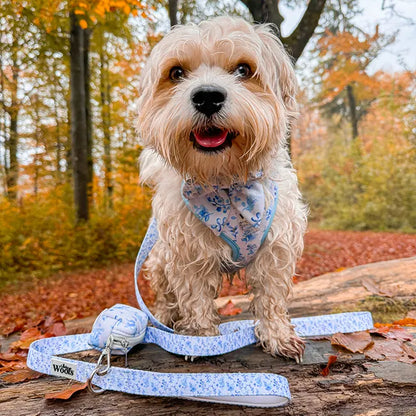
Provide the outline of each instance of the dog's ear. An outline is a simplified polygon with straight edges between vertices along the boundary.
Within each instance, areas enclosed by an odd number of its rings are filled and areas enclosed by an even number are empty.
[[[290,118],[296,118],[298,108],[296,100],[296,94],[298,89],[298,85],[292,61],[285,49],[281,41],[275,34],[275,26],[271,24],[261,24],[255,26],[255,30],[262,41],[264,47],[262,53],[265,65],[267,65],[267,72],[270,76],[271,87],[276,94],[281,94],[284,105]]]

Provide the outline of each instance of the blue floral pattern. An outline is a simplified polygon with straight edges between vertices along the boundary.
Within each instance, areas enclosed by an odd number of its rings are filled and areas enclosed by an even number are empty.
[[[233,261],[237,263],[239,267],[244,267],[253,259],[265,238],[273,220],[278,200],[278,190],[277,183],[263,177],[262,171],[252,175],[247,183],[235,183],[228,187],[214,186],[202,186],[192,180],[184,181],[182,188],[182,197],[186,205],[195,215],[198,219],[211,229],[214,234],[220,237],[230,245],[233,251]],[[269,191],[273,197],[269,207],[265,205],[265,188]]]

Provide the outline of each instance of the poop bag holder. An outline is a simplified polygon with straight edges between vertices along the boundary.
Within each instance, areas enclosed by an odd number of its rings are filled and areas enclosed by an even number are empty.
[[[112,307],[101,312],[95,321],[89,339],[89,343],[94,349],[103,350],[106,346],[111,335],[112,339],[111,354],[116,355],[125,355],[136,345],[140,343],[144,338],[148,324],[148,319],[145,313],[137,309],[130,306],[117,304]]]

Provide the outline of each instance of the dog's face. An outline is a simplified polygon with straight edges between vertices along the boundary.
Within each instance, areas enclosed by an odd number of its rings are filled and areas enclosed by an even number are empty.
[[[154,48],[142,75],[139,121],[139,132],[144,146],[153,148],[184,177],[190,176],[203,183],[211,183],[215,177],[246,179],[249,173],[266,167],[269,160],[285,142],[288,122],[296,114],[296,105],[294,97],[296,90],[296,81],[292,65],[281,43],[272,32],[271,28],[264,25],[252,26],[241,19],[222,17],[196,25],[179,26],[166,35]]]

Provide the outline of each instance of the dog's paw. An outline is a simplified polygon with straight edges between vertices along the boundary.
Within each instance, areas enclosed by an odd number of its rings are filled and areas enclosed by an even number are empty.
[[[291,327],[284,326],[284,328],[275,327],[274,324],[272,329],[268,326],[261,326],[260,323],[256,329],[256,334],[265,352],[269,352],[273,357],[278,355],[290,358],[295,359],[297,363],[301,363],[303,357],[305,346],[304,341],[297,336]]]
[[[290,358],[295,359],[298,364],[303,361],[303,356],[305,348],[305,344],[304,341],[295,335],[284,341],[281,345],[278,351],[278,354]]]

